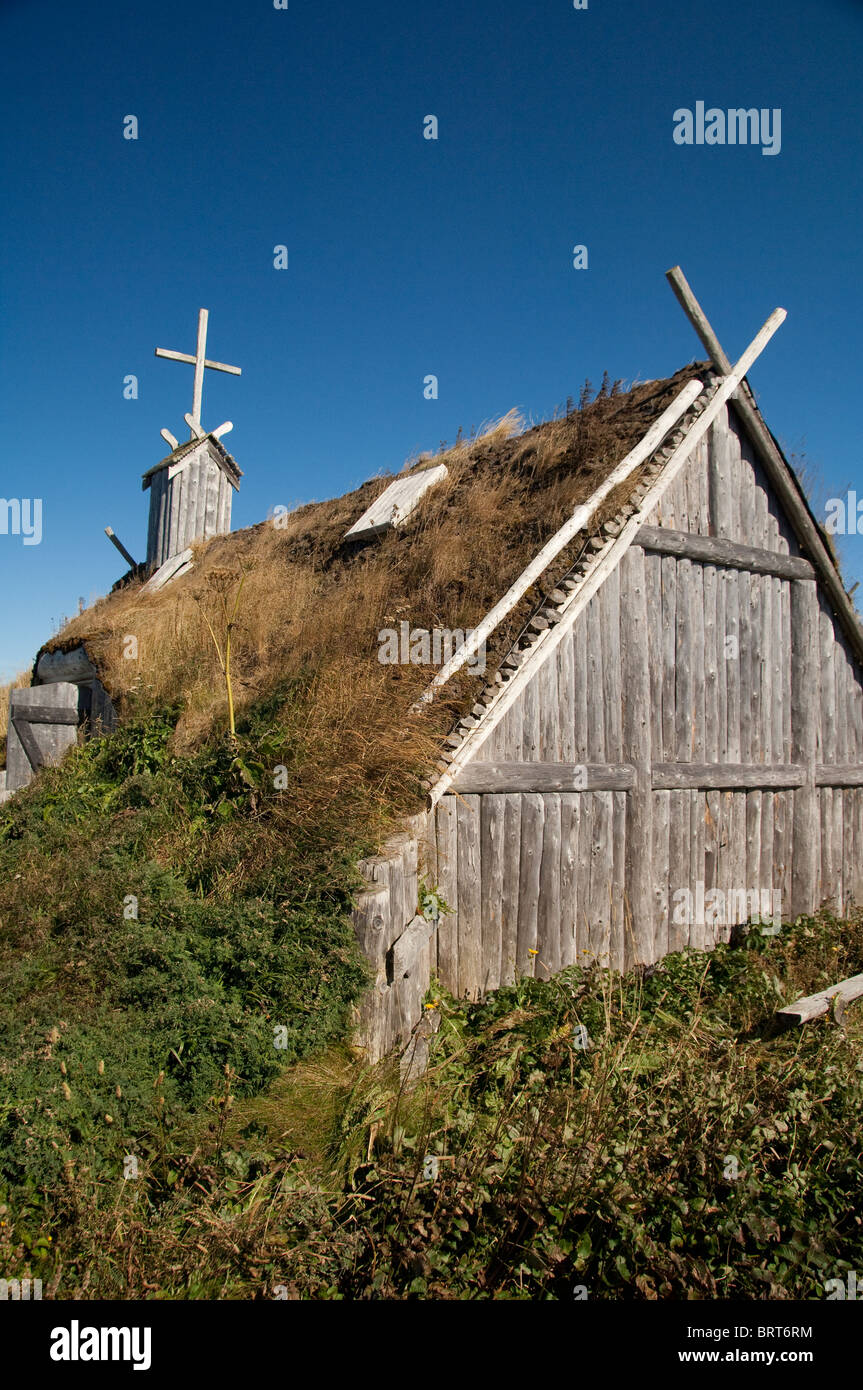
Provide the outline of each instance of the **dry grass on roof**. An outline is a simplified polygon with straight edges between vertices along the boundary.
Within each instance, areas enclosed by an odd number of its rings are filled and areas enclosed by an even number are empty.
[[[377,477],[346,496],[304,506],[287,515],[196,547],[195,569],[157,594],[140,596],[140,585],[117,591],[71,621],[48,646],[68,649],[83,641],[120,709],[136,691],[159,703],[181,698],[183,710],[177,732],[178,746],[191,746],[224,724],[224,691],[204,613],[216,624],[219,584],[246,571],[233,657],[238,710],[301,673],[315,684],[309,706],[309,744],[321,748],[316,777],[338,784],[355,777],[392,790],[416,784],[416,770],[432,765],[441,738],[485,682],[477,677],[453,679],[442,702],[418,717],[407,710],[434,672],[428,667],[379,664],[379,632],[405,621],[413,628],[466,629],[475,626],[572,510],[590,494],[696,372],[693,365],[667,381],[646,383],[624,394],[603,396],[577,412],[522,431],[513,413],[483,435],[433,456],[447,465],[448,477],[428,492],[404,527],[359,547],[343,543],[344,534],[389,481]],[[489,655],[489,675],[537,603],[575,558],[572,546],[538,588],[528,595],[500,632]],[[130,635],[138,640],[138,660],[124,657]],[[428,456],[408,467],[428,466]],[[620,505],[620,495],[603,515]]]

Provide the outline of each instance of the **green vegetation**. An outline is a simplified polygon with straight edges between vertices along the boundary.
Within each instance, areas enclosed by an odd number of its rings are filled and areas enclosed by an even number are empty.
[[[164,1151],[166,1132],[184,1126],[221,1086],[228,1067],[238,1095],[257,1093],[288,1063],[343,1037],[348,1011],[367,977],[348,920],[361,844],[345,845],[331,821],[296,824],[289,791],[274,792],[272,766],[281,763],[290,778],[303,761],[302,723],[311,689],[298,681],[246,715],[238,742],[228,737],[184,758],[171,753],[172,715],[164,714],[133,721],[112,737],[74,750],[61,769],[48,770],[4,808],[0,822],[0,1049],[3,1083],[0,1105],[0,1179],[11,1191],[51,1189],[73,1173],[97,1183],[118,1172],[125,1154],[136,1154],[144,1167]]]
[[[863,967],[863,920],[805,919],[771,939],[754,927],[712,954],[678,953],[640,977],[573,968],[549,983],[527,980],[475,1006],[431,992],[441,1018],[427,1074],[406,1090],[393,1063],[365,1069],[341,1044],[347,1009],[362,979],[344,921],[352,877],[347,854],[323,870],[325,840],[284,850],[288,859],[322,865],[298,893],[280,873],[223,891],[236,866],[212,827],[228,804],[246,828],[267,811],[226,747],[171,763],[166,720],[79,754],[65,773],[47,776],[3,821],[2,871],[28,873],[27,922],[11,947],[4,899],[4,993],[15,1001],[1,1041],[7,1070],[0,1150],[5,1190],[0,1220],[0,1267],[43,1277],[48,1295],[83,1297],[275,1298],[819,1298],[826,1279],[863,1267],[863,1074],[860,1009],[840,1028],[828,1019],[778,1035],[771,1025],[778,1003],[825,986]],[[100,824],[100,848],[73,885],[50,866],[73,850],[86,825]],[[119,887],[140,894],[140,921],[122,920]],[[272,1024],[287,1025],[287,1049],[272,1048]],[[138,1156],[137,1176],[124,1177],[124,1155]],[[261,711],[255,736],[266,741],[268,712]],[[180,811],[188,823],[178,841],[173,827]],[[231,811],[233,853],[243,849]]]

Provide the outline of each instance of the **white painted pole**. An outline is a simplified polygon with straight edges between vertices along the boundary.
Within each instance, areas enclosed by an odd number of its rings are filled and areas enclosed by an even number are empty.
[[[711,400],[692,425],[685,438],[669,458],[657,480],[608,552],[574,595],[560,621],[542,634],[531,654],[545,660],[558,645],[591,598],[631,544],[635,534],[748,372],[750,368],[787,316],[785,309],[777,307],[735,365],[731,373],[722,380]],[[521,666],[504,686],[475,731],[467,737],[451,763],[429,792],[429,808],[433,807],[453,784],[462,768],[467,764],[486,740],[536,671],[535,663],[529,659]]]
[[[192,416],[196,424],[200,427],[201,421],[203,377],[204,376],[208,313],[208,309],[201,308],[199,311],[194,383]]]
[[[556,556],[590,520],[606,497],[658,448],[665,436],[689,408],[702,390],[702,382],[693,379],[678,395],[649,429],[642,439],[613,470],[586,502],[579,505],[568,520],[547,542],[527,567],[461,646],[437,673],[413,709],[433,700],[436,693],[462,665],[470,659],[500,622],[514,607]]]

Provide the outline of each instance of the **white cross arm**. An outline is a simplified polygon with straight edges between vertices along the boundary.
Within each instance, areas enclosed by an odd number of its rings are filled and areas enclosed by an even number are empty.
[[[197,360],[195,356],[171,350],[157,348],[154,352],[156,356],[195,365]],[[205,359],[204,367],[236,375],[242,375],[242,369],[238,367],[221,363],[213,360]]]

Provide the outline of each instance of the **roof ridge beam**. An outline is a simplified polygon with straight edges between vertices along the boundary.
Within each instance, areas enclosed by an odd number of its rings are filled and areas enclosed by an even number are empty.
[[[845,589],[837,568],[821,536],[801,489],[762,417],[747,386],[741,383],[742,388],[734,393],[734,406],[748,430],[757,453],[780,500],[787,512],[800,542],[810,550],[836,613],[853,647],[858,661],[863,662],[863,628],[855,608]],[[730,369],[729,359],[679,265],[665,273],[676,297],[717,369],[727,374]]]

